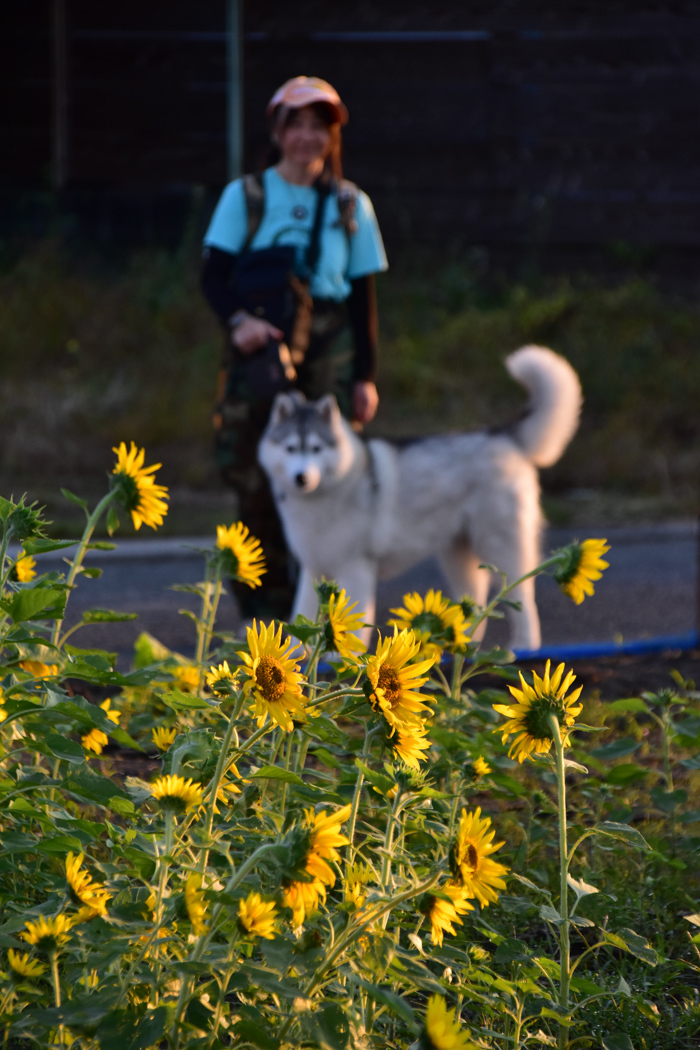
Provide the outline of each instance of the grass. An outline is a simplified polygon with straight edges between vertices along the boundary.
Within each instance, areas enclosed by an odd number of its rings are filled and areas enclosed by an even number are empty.
[[[482,274],[470,256],[454,252],[446,262],[417,251],[400,259],[379,284],[382,331],[379,385],[383,403],[371,433],[402,436],[473,427],[504,420],[521,408],[524,399],[501,365],[506,353],[527,341],[545,343],[567,356],[581,375],[586,401],[581,428],[561,463],[542,475],[547,508],[556,524],[578,523],[583,518],[641,520],[696,512],[696,481],[700,460],[700,357],[700,309],[690,297],[662,290],[651,280],[634,276],[604,283],[590,275],[566,276],[517,284]],[[210,419],[221,344],[220,329],[198,291],[199,249],[193,226],[178,250],[145,249],[116,260],[88,250],[69,250],[55,239],[46,239],[5,254],[0,277],[0,364],[4,379],[0,396],[0,478],[4,491],[28,489],[35,496],[55,487],[53,477],[70,475],[78,488],[111,464],[110,447],[120,440],[133,438],[164,464],[164,480],[181,491],[183,512],[169,526],[197,532],[200,494],[209,491],[214,519],[231,498],[221,490],[213,463]]]

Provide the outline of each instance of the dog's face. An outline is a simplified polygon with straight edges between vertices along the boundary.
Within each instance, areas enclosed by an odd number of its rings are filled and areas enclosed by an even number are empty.
[[[259,461],[279,490],[300,495],[312,493],[326,484],[331,484],[345,473],[351,460],[352,452],[335,397],[329,394],[315,402],[307,402],[300,393],[294,392],[289,394],[280,394],[276,397],[268,424],[258,450]]]

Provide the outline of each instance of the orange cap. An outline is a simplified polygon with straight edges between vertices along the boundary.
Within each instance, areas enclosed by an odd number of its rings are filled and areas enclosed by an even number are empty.
[[[278,106],[282,105],[291,109],[301,108],[314,103],[321,102],[331,107],[339,123],[344,126],[349,120],[348,112],[336,90],[326,81],[316,77],[298,76],[287,81],[275,92],[267,106],[267,116],[271,117]]]

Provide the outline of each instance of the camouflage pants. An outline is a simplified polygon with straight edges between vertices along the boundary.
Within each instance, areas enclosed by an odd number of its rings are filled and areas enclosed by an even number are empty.
[[[267,478],[257,461],[257,447],[269,418],[272,401],[255,397],[249,387],[238,355],[227,346],[220,375],[214,419],[216,460],[224,482],[232,487],[239,497],[239,518],[262,543],[268,570],[258,590],[234,584],[233,588],[244,618],[287,619],[291,611],[297,569],[287,549],[281,524],[275,508]],[[304,362],[299,368],[295,388],[314,400],[330,392],[335,394],[344,415],[351,418],[354,364],[353,352],[349,336],[336,309],[331,319],[328,315],[315,315],[311,341]]]

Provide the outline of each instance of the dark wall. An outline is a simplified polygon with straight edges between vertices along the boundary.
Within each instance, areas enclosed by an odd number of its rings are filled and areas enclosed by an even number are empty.
[[[248,2],[245,11],[245,121],[247,166],[256,166],[265,146],[264,106],[273,89],[286,78],[306,71],[333,81],[352,112],[346,135],[346,172],[370,192],[386,232],[425,238],[453,236],[491,247],[537,243],[584,248],[619,241],[634,245],[687,249],[700,245],[700,12],[696,4],[524,3],[301,2]],[[200,184],[216,189],[226,180],[224,0],[91,2],[66,0],[68,35],[68,184],[72,193],[158,198],[165,189]],[[14,186],[46,185],[49,175],[51,103],[50,3],[38,0],[30,5],[14,5],[3,36],[1,65],[9,82],[0,113],[4,181]],[[415,40],[405,34],[428,32],[433,38]]]

